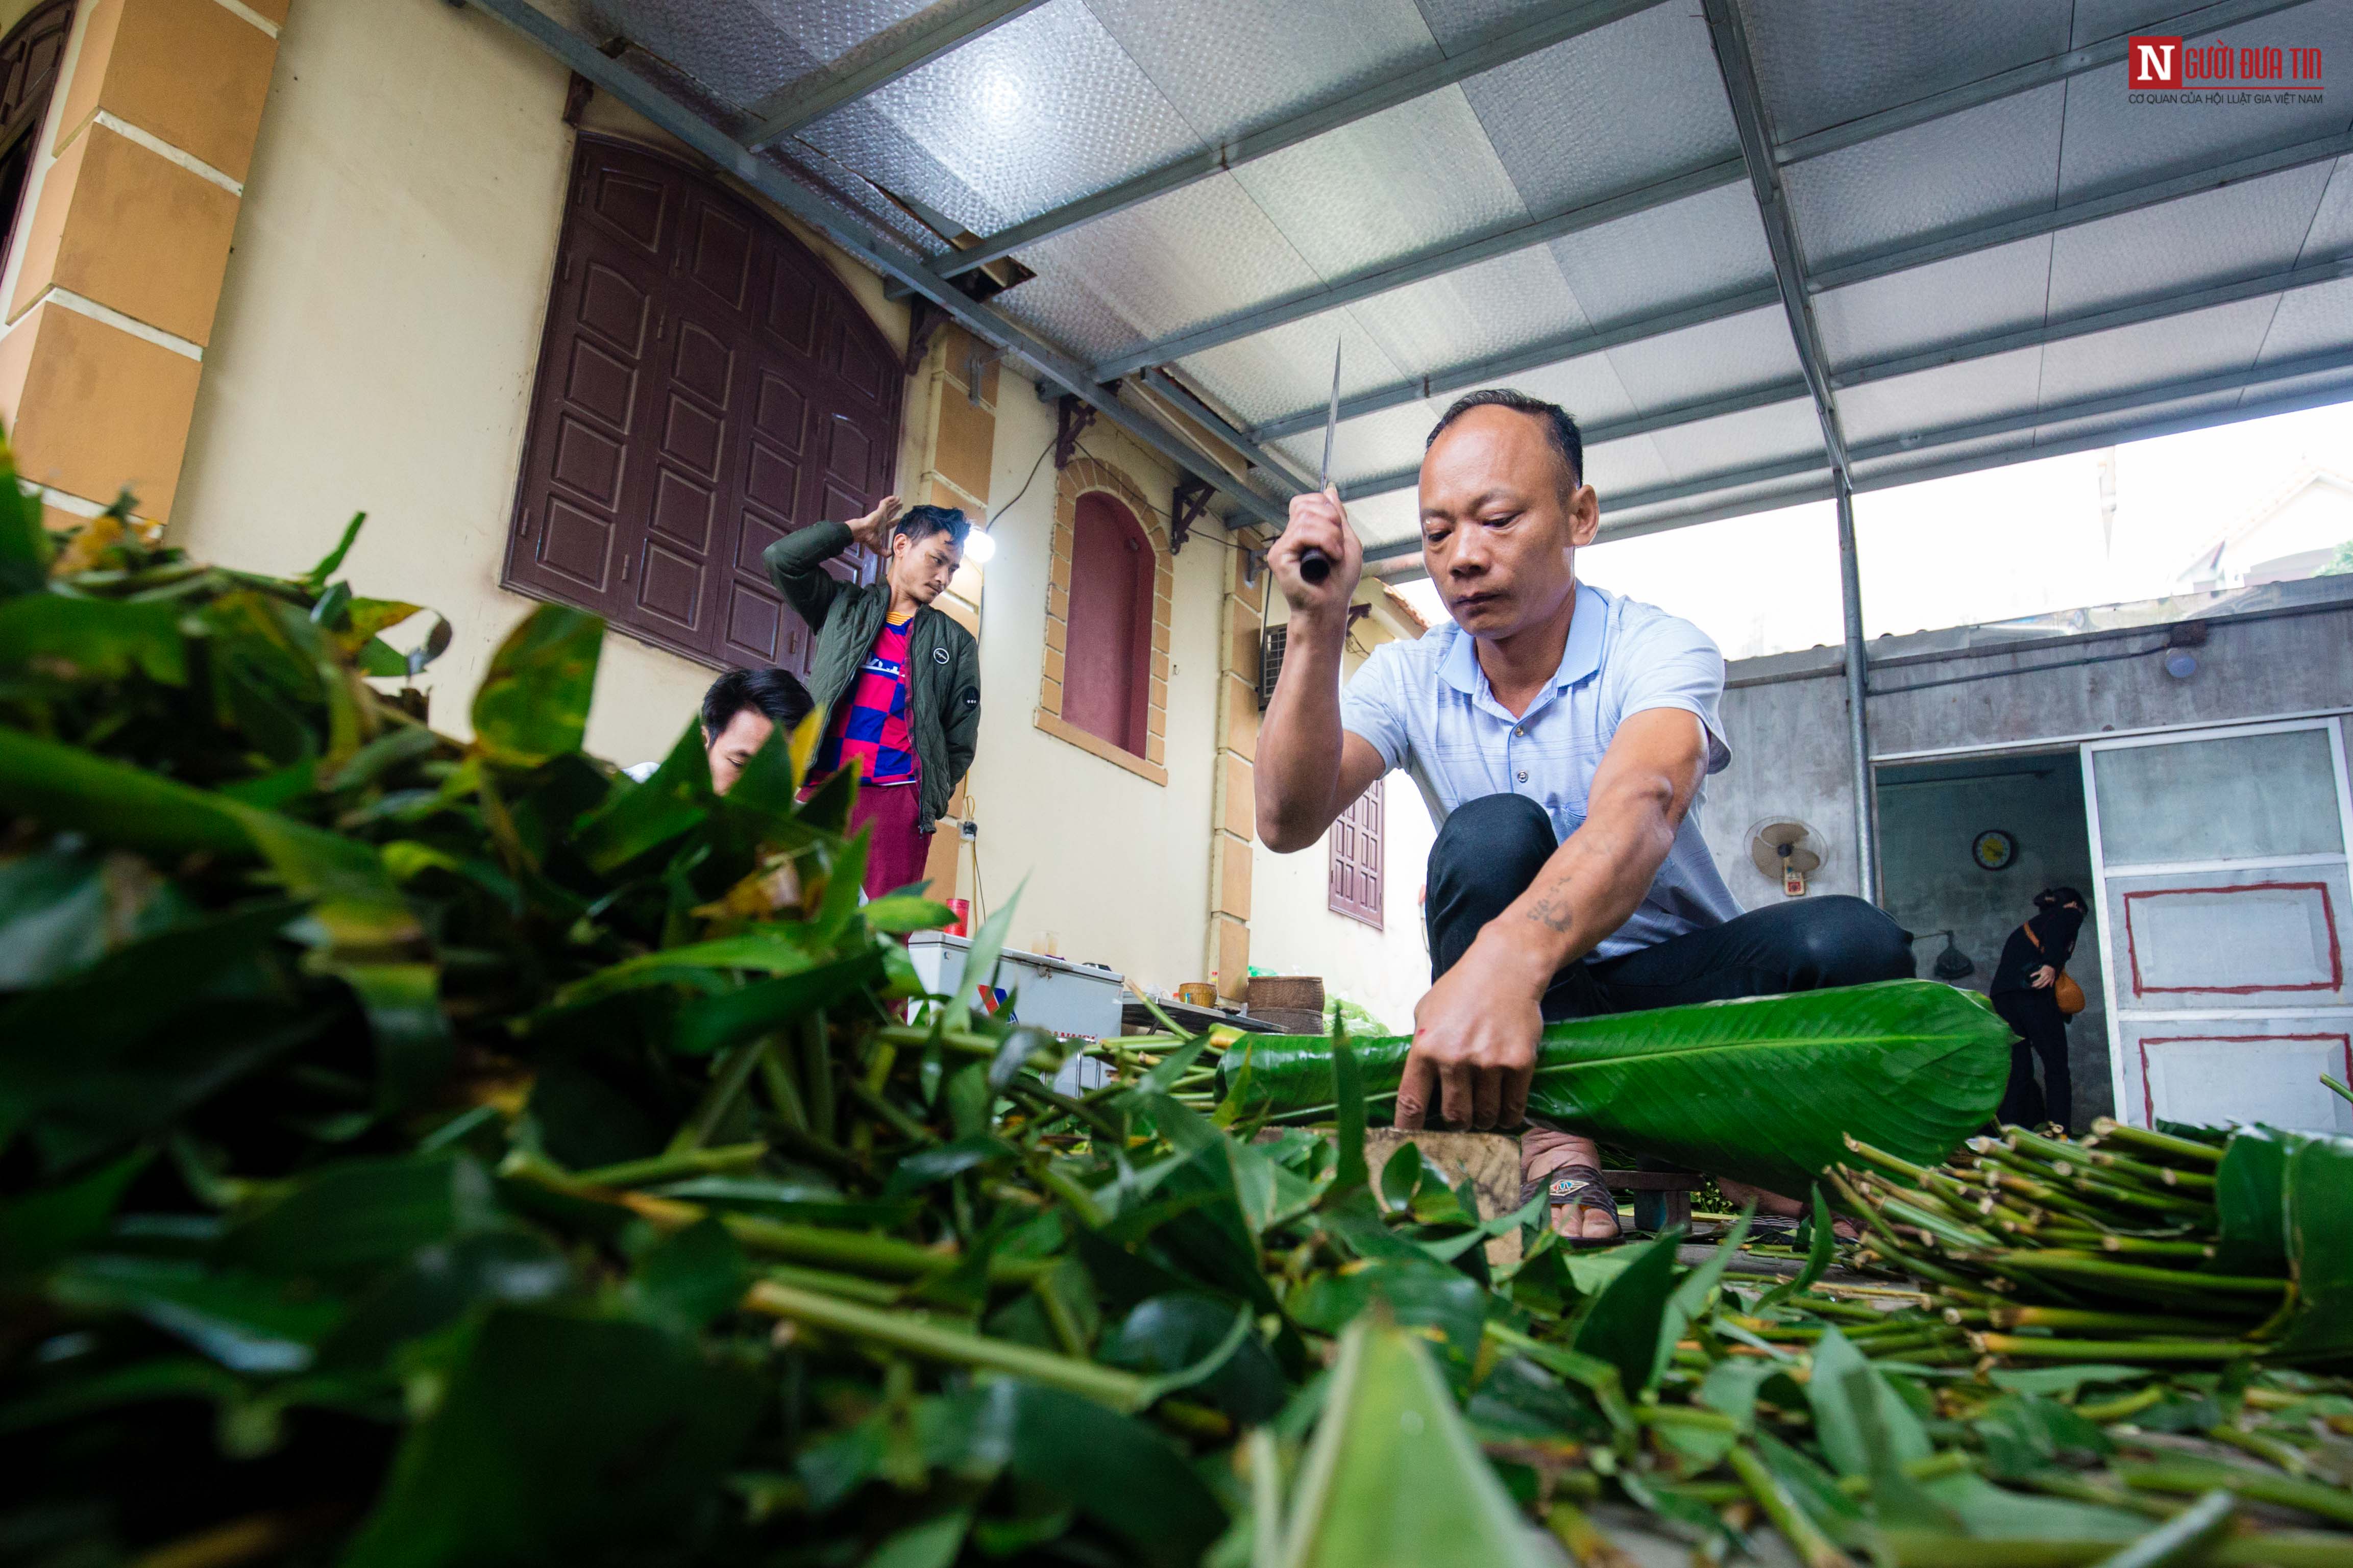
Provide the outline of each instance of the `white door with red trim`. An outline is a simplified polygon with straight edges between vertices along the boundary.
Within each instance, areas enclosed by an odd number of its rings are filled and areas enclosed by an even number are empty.
[[[2095,742],[2083,747],[2100,935],[2106,944],[2111,1061],[2119,1118],[2145,1126],[2157,1120],[2201,1123],[2259,1121],[2293,1129],[2353,1133],[2353,1105],[2319,1082],[2322,1073],[2353,1083],[2353,996],[2345,964],[2353,900],[2348,868],[2348,825],[2353,823],[2342,731],[2332,718]]]

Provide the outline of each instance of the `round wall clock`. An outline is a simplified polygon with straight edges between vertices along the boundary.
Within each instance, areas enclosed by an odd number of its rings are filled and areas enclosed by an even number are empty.
[[[1971,851],[1974,861],[1979,868],[1989,870],[2003,869],[2012,862],[2016,852],[2015,841],[2008,833],[1999,830],[1987,830],[1978,835],[1972,843]]]

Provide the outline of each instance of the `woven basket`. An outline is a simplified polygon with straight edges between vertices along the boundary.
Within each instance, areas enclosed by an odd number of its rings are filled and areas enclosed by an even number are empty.
[[[1272,1009],[1313,1012],[1320,1015],[1325,1004],[1324,984],[1320,976],[1253,976],[1249,979],[1248,1008],[1255,1016]]]

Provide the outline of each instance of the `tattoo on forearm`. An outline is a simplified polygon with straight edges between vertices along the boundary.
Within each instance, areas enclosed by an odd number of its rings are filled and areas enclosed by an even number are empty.
[[[1557,934],[1569,934],[1576,923],[1576,911],[1563,900],[1556,900],[1553,895],[1547,894],[1538,898],[1528,911],[1528,918]]]

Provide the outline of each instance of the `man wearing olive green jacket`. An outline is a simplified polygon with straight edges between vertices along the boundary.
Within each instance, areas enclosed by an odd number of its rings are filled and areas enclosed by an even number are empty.
[[[812,629],[816,639],[808,686],[817,710],[824,715],[822,740],[810,773],[811,785],[846,767],[858,768],[862,781],[849,826],[871,828],[864,885],[870,898],[923,879],[929,838],[975,755],[980,701],[976,642],[962,626],[931,606],[960,564],[968,521],[955,509],[919,505],[900,517],[898,497],[889,496],[871,513],[849,522],[821,522],[788,534],[765,551],[764,562],[777,589]],[[823,565],[854,543],[872,551],[884,561],[882,579],[864,587],[842,582]]]

